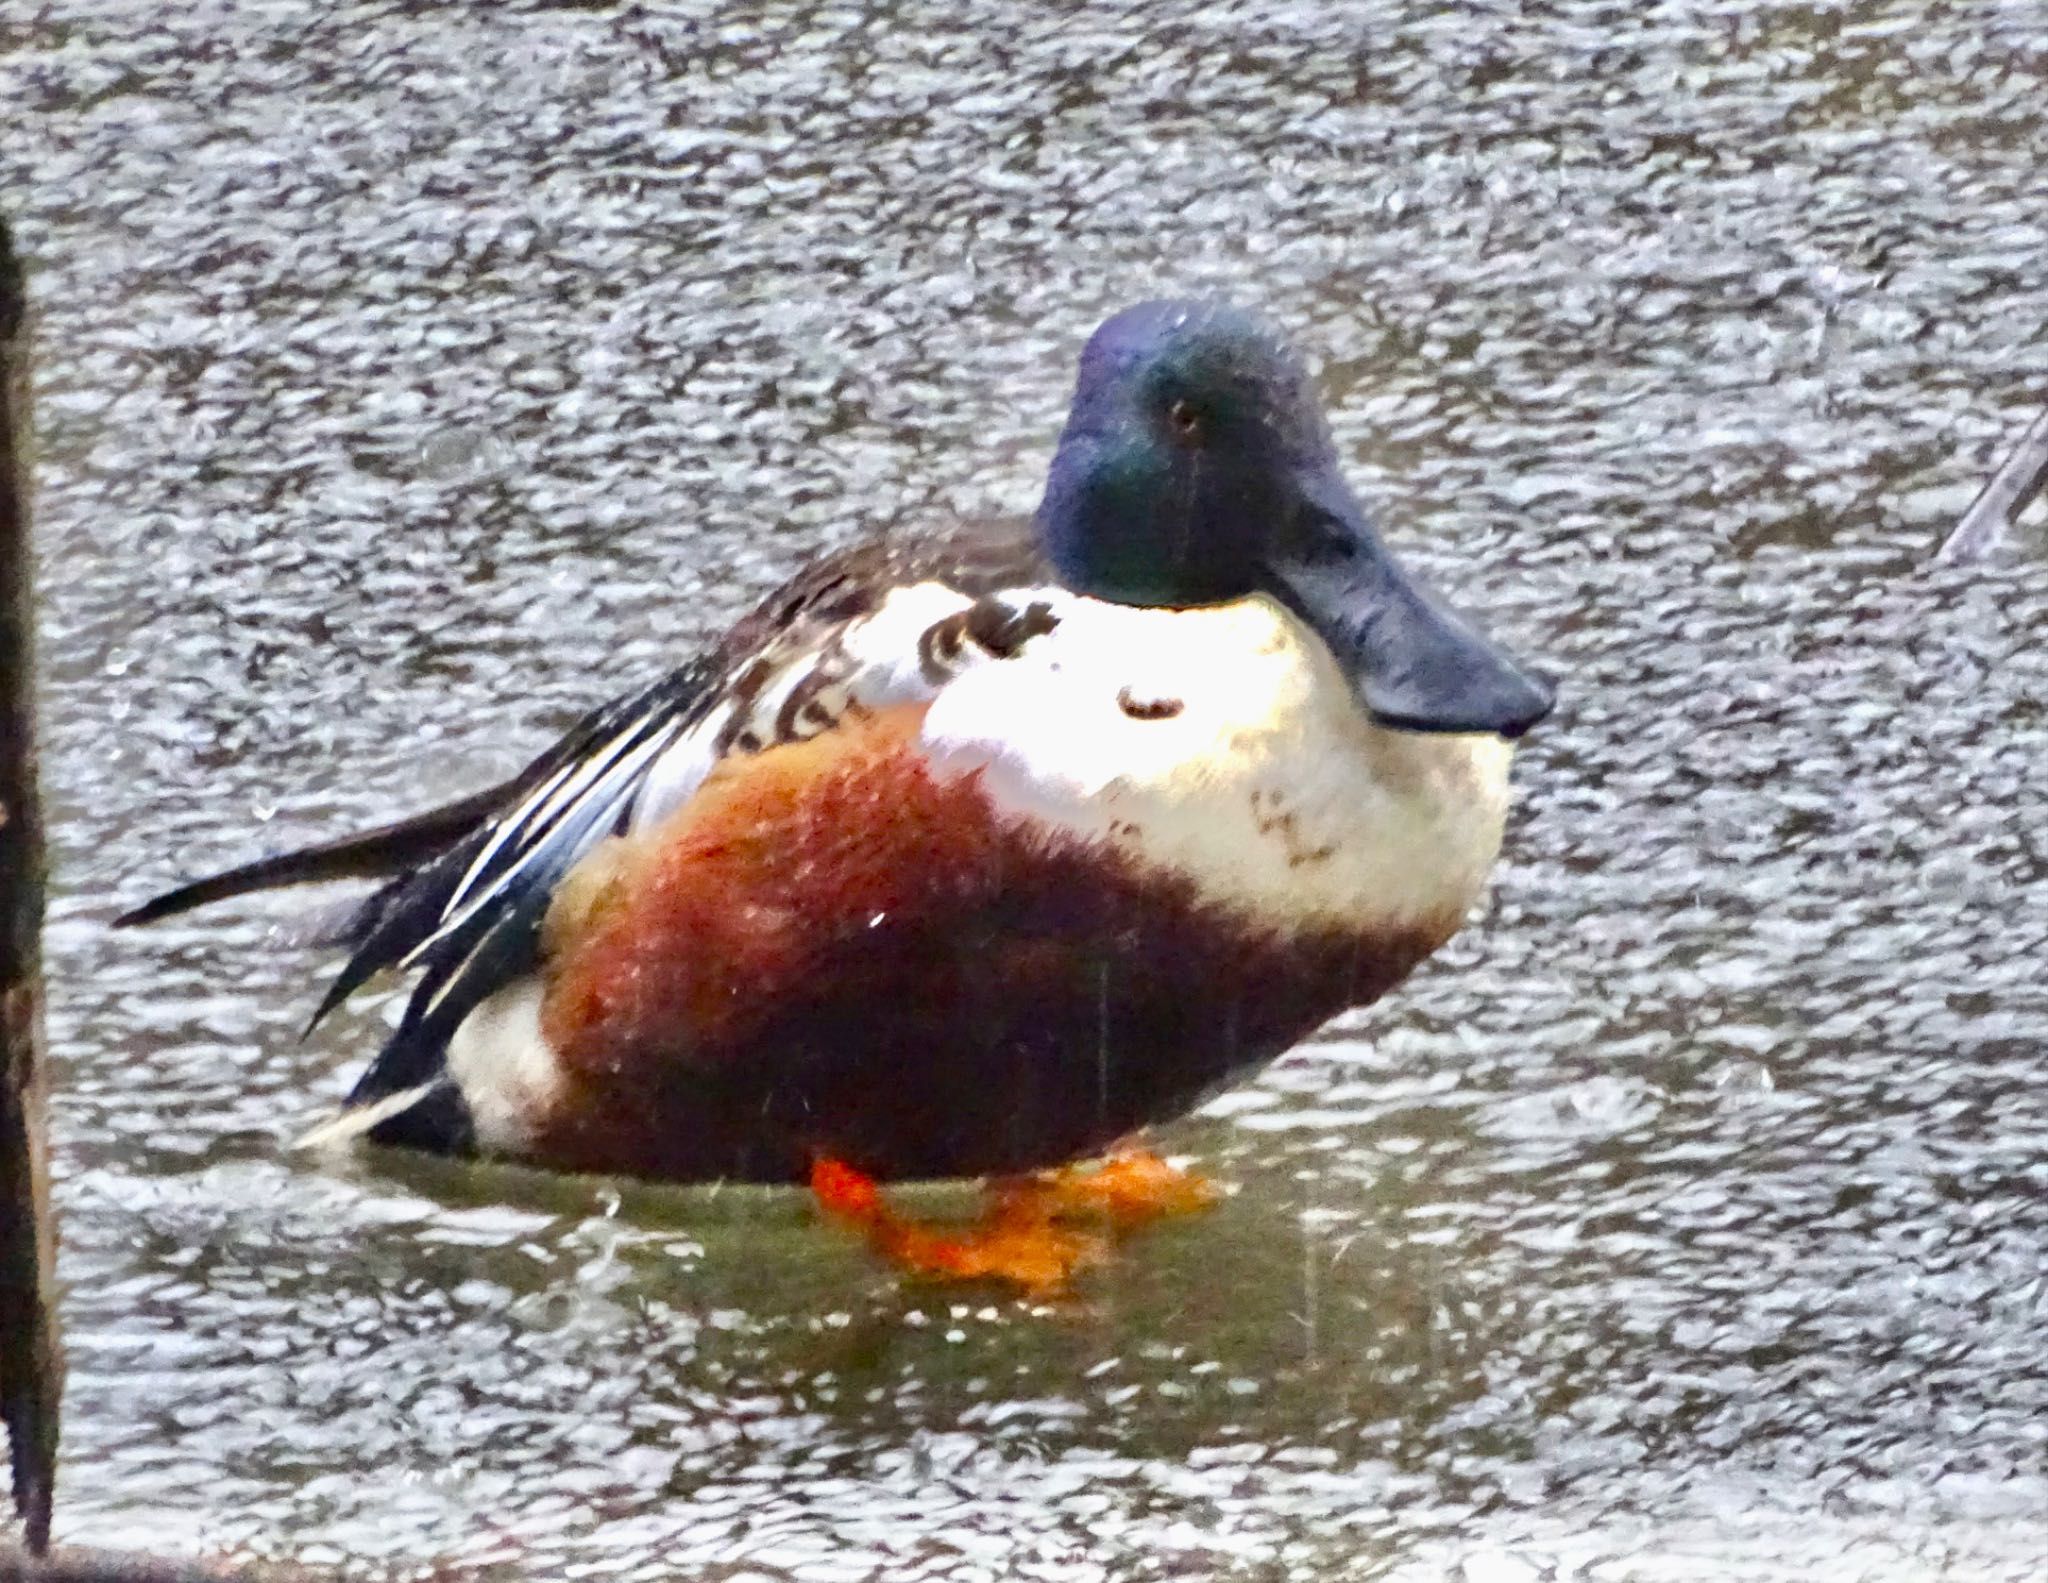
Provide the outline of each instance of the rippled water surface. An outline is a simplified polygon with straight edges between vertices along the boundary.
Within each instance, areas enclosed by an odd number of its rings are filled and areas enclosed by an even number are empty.
[[[295,1556],[360,1572],[818,1579],[2036,1579],[2048,1565],[2048,874],[2042,812],[2048,585],[2038,548],[1968,571],[1924,569],[1925,554],[2038,403],[2048,296],[2048,21],[2037,0],[1565,0],[991,9],[977,26],[948,6],[249,4],[10,0],[0,21],[0,173],[41,302],[46,729],[59,887],[50,937],[71,1378],[60,1530],[79,1541]],[[1166,1135],[1240,1191],[1219,1213],[1153,1234],[1064,1308],[902,1286],[780,1192],[668,1192],[391,1160],[310,1164],[282,1146],[337,1099],[393,1008],[371,1002],[300,1045],[316,964],[265,942],[294,904],[259,900],[144,936],[108,935],[108,917],[171,878],[464,791],[516,765],[580,707],[682,656],[813,547],[890,522],[1031,504],[1083,334],[1111,306],[1170,289],[1260,304],[1317,354],[1350,465],[1406,554],[1567,681],[1567,706],[1525,752],[1512,843],[1488,914],[1411,984]]]

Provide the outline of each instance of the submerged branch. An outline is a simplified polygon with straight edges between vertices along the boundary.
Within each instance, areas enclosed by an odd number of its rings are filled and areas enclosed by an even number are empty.
[[[311,1583],[316,1576],[288,1566],[257,1566],[239,1563],[185,1562],[66,1547],[35,1560],[0,1550],[0,1583]]]

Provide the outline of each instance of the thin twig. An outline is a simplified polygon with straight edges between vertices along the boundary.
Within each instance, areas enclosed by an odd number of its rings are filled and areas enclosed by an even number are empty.
[[[1973,502],[1937,555],[1944,563],[1978,559],[2003,540],[2012,523],[2048,481],[2048,408],[2044,408],[2022,437],[2015,450]]]

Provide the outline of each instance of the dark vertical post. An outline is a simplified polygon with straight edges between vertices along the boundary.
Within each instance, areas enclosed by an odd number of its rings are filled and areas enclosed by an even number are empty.
[[[23,277],[4,218],[0,218],[0,1407],[10,1442],[13,1492],[31,1553],[41,1554],[48,1544],[62,1374],[52,1303],[53,1242],[48,1213],[43,1107],[41,937],[46,877],[36,773],[33,572],[28,500],[28,330]]]

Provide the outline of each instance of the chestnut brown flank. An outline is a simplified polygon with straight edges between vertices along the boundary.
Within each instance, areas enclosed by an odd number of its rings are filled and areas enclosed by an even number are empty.
[[[681,811],[647,836],[603,847],[566,884],[548,920],[549,971],[542,1027],[569,1072],[561,1099],[541,1124],[531,1152],[552,1165],[671,1178],[801,1179],[820,1152],[882,1177],[977,1175],[1039,1167],[1097,1150],[1139,1126],[1181,1113],[1211,1088],[1272,1058],[1339,1010],[1376,999],[1457,928],[1456,917],[1387,939],[1333,929],[1283,936],[1105,848],[1000,822],[975,777],[935,778],[914,746],[918,709],[845,724],[814,739],[727,763]]]

